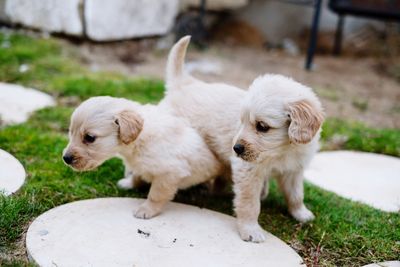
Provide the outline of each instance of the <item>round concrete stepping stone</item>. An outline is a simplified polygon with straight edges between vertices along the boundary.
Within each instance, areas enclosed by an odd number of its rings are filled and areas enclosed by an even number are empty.
[[[0,192],[6,195],[9,195],[17,191],[23,184],[26,176],[24,168],[20,162],[14,157],[10,154],[5,151],[0,149]]]
[[[7,124],[20,123],[25,122],[28,118],[31,112],[49,106],[54,106],[55,102],[52,97],[46,94],[39,91],[33,89],[27,88],[17,85],[4,83],[0,83],[0,124]]]
[[[242,241],[238,235],[233,217],[197,207],[174,203],[169,203],[163,213],[149,220],[136,219],[132,214],[144,200],[128,198],[105,198],[74,202],[60,206],[46,212],[37,218],[28,229],[26,241],[28,253],[31,259],[40,266],[143,266],[150,267],[157,266],[170,267],[239,266],[301,266],[302,260],[289,246],[274,236],[266,232],[266,242],[258,244]]]
[[[369,153],[346,151],[333,151],[331,152],[323,152],[319,153],[315,156],[305,174],[306,179],[312,183],[326,190],[331,191],[339,195],[352,200],[361,202],[383,211],[396,212],[400,210],[400,159],[384,155]]]
[[[366,267],[400,267],[400,261],[386,261],[388,262],[376,263],[370,264],[363,266]]]

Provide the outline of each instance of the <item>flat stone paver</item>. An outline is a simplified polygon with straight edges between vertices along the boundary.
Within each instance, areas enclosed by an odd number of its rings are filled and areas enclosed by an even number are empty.
[[[28,118],[31,112],[49,106],[54,106],[55,102],[51,96],[31,88],[26,88],[19,85],[3,83],[0,83],[0,124],[6,124],[21,123],[25,122]]]
[[[6,195],[9,195],[17,191],[23,184],[25,180],[26,174],[24,168],[20,162],[13,156],[5,151],[0,149],[0,191]]]
[[[179,1],[175,0],[148,0],[144,1],[116,0],[111,1],[105,0],[86,0],[83,15],[84,15],[86,35],[91,39],[97,41],[109,41],[142,37],[146,36],[165,35],[173,28],[176,16],[179,11]]]
[[[281,240],[266,232],[266,242],[258,244],[241,241],[235,226],[235,219],[230,216],[192,206],[174,203],[169,203],[163,213],[149,220],[138,219],[133,216],[133,212],[144,199],[120,198],[103,198],[98,199],[79,201],[60,206],[46,212],[37,218],[30,226],[27,233],[26,243],[29,257],[40,266],[132,266],[195,267],[214,266],[219,267],[230,266],[301,266],[302,260],[298,254]]]
[[[388,262],[376,263],[370,264],[363,266],[366,267],[400,267],[400,261],[386,261]]]
[[[396,212],[400,210],[400,159],[384,155],[370,153],[347,151],[333,151],[331,152],[323,152],[319,153],[315,156],[305,174],[305,178],[312,183],[326,190],[331,191],[339,195],[352,200],[361,202],[383,211]]]

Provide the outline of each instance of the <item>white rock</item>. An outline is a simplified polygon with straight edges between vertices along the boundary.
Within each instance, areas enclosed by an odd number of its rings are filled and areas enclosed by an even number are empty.
[[[364,267],[400,267],[400,261],[386,261],[388,262],[377,263],[365,265]]]
[[[23,184],[26,176],[24,168],[20,162],[14,157],[10,154],[5,151],[0,149],[0,192],[6,194],[4,195],[9,195],[17,191]]]
[[[6,0],[0,0],[0,21],[8,23],[10,21],[8,17],[5,12],[5,8]]]
[[[400,159],[393,157],[378,154],[346,151],[335,151],[331,152],[323,152],[319,153],[315,156],[305,174],[306,179],[315,185],[349,199],[367,204],[383,211],[396,212],[400,210]]]
[[[178,0],[137,0],[133,1],[127,0],[86,0],[84,13],[86,25],[86,32],[88,37],[93,40],[100,41],[105,41],[140,37],[166,34],[172,27],[178,11]]]
[[[26,244],[30,258],[40,266],[112,266],[181,267],[214,266],[219,267],[230,266],[301,266],[302,259],[286,244],[271,234],[266,233],[266,242],[258,244],[245,242],[240,239],[235,226],[235,218],[205,209],[201,209],[197,207],[173,203],[168,204],[162,214],[149,220],[136,219],[132,214],[144,200],[127,198],[105,198],[73,202],[50,210],[38,217],[30,226],[27,233]]]
[[[249,0],[214,0],[212,1],[206,1],[206,9],[209,10],[213,10],[217,11],[220,10],[235,9],[243,7],[248,4]],[[181,10],[185,10],[189,7],[199,7],[201,1],[199,0],[181,0]]]
[[[185,67],[186,69],[189,73],[198,72],[203,74],[214,75],[220,75],[222,72],[222,66],[220,62],[207,60],[208,59],[202,59],[204,60],[191,61],[187,62]]]
[[[19,71],[20,73],[24,73],[28,71],[30,68],[28,64],[21,64],[19,67]]]
[[[49,106],[55,105],[55,102],[52,97],[46,94],[36,90],[12,84],[0,83],[0,120],[1,124],[5,124],[20,123],[25,122],[28,118],[31,112]]]
[[[61,32],[73,35],[83,35],[83,28],[80,16],[80,10],[81,0],[69,0],[65,1],[59,0],[6,0],[5,9],[6,16],[14,23],[18,23],[26,26],[51,32]]]

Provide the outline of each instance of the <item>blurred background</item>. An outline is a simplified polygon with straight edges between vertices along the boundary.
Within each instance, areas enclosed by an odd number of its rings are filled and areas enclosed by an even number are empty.
[[[67,1],[47,0],[0,0],[0,18],[3,25],[2,32],[30,29],[47,38],[50,34],[63,39],[66,45],[77,48],[77,56],[94,72],[103,70],[114,71],[134,76],[163,78],[167,51],[179,37],[190,33],[196,48],[189,51],[187,69],[207,81],[221,81],[233,84],[245,89],[255,77],[267,72],[288,75],[314,88],[321,98],[329,116],[362,121],[369,125],[381,127],[399,127],[400,99],[400,0],[346,0],[332,1],[284,0],[280,1],[268,0],[136,0],[71,0]],[[3,40],[2,47],[7,46],[7,40]]]
[[[186,60],[186,69],[195,76],[208,81],[232,84],[246,90],[255,78],[266,73],[276,73],[289,76],[313,88],[320,98],[327,113],[321,137],[321,150],[348,150],[373,153],[393,156],[385,166],[374,160],[363,163],[338,156],[346,167],[329,162],[327,166],[345,172],[342,185],[336,176],[333,184],[340,184],[354,192],[365,192],[358,186],[349,186],[348,176],[362,179],[370,193],[364,194],[376,199],[391,196],[398,207],[399,199],[400,115],[400,0],[127,0],[0,0],[0,156],[9,153],[21,162],[26,171],[21,177],[20,190],[9,197],[0,193],[0,266],[29,266],[25,244],[25,234],[29,224],[39,215],[55,206],[79,200],[103,197],[145,197],[147,192],[138,190],[123,191],[117,188],[116,183],[124,174],[123,164],[117,159],[112,159],[93,172],[77,173],[64,165],[61,158],[62,152],[68,142],[68,128],[72,111],[84,100],[95,95],[108,95],[132,99],[142,103],[156,103],[163,97],[165,65],[169,50],[176,40],[188,33],[193,36]],[[271,183],[270,195],[263,203],[259,221],[262,227],[287,243],[303,258],[307,266],[360,266],[374,262],[400,259],[400,212],[389,213],[346,199],[306,182],[306,204],[318,216],[313,223],[302,225],[291,219],[284,201],[275,183]],[[174,200],[233,215],[231,195],[210,196],[204,188],[199,187],[180,192]],[[0,192],[4,187],[4,179],[10,164],[0,157]]]

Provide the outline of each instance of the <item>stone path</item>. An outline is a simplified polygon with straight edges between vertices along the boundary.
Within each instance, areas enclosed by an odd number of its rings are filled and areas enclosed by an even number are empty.
[[[197,207],[174,203],[169,203],[161,215],[149,220],[138,219],[133,216],[133,212],[144,199],[126,198],[104,198],[74,202],[60,206],[48,211],[37,218],[28,229],[26,241],[28,253],[31,259],[40,266],[161,266],[165,267],[228,266],[301,266],[302,260],[299,255],[281,240],[268,233],[266,243],[256,244],[242,241],[238,235],[233,217]]]
[[[339,195],[352,200],[361,202],[383,211],[396,212],[400,211],[400,159],[393,157],[378,154],[347,151],[333,151],[331,152],[323,152],[319,153],[315,156],[305,174],[306,179],[312,183],[326,190],[331,191]]]
[[[14,157],[10,154],[5,151],[0,149],[0,191],[6,195],[9,195],[17,191],[23,184],[26,176],[24,168],[20,162]]]
[[[0,83],[0,125],[8,124],[19,123],[25,122],[28,118],[31,112],[49,106],[54,106],[55,102],[52,97],[46,94],[36,90],[28,88],[13,84]]]
[[[389,261],[387,262],[377,263],[365,265],[364,267],[400,267],[400,261]]]

